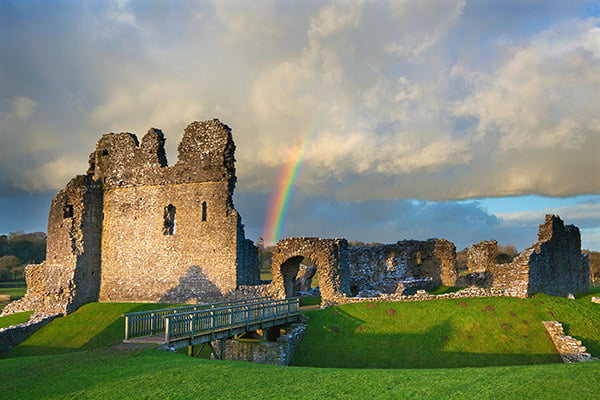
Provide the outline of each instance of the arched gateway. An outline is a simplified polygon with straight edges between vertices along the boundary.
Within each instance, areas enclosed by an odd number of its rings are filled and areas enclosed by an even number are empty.
[[[288,238],[280,241],[273,247],[272,264],[272,294],[281,298],[296,296],[296,279],[300,264],[304,258],[308,258],[316,266],[321,294],[323,302],[332,301],[341,296],[350,295],[349,280],[348,245],[346,239],[295,238]]]

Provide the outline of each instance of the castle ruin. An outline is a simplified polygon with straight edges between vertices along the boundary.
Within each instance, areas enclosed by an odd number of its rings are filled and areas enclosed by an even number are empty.
[[[215,119],[191,123],[184,132],[176,165],[168,166],[164,148],[165,138],[159,129],[150,129],[140,142],[135,135],[128,133],[103,135],[90,155],[88,174],[76,176],[53,198],[48,221],[47,258],[42,264],[28,266],[26,270],[27,292],[25,297],[8,305],[2,314],[31,310],[41,313],[68,313],[89,302],[154,302],[177,303],[213,302],[234,296],[270,295],[282,298],[298,295],[300,264],[305,257],[315,266],[303,280],[304,287],[316,270],[323,304],[336,304],[350,298],[366,298],[381,296],[404,296],[436,286],[472,286],[525,297],[538,292],[561,296],[589,289],[589,262],[582,254],[578,227],[564,224],[558,216],[548,215],[540,228],[537,242],[507,264],[496,264],[497,246],[496,241],[483,241],[470,248],[467,259],[468,272],[459,275],[456,265],[456,247],[446,239],[406,240],[383,246],[350,247],[346,239],[289,238],[279,241],[273,248],[271,284],[260,283],[257,249],[245,236],[242,221],[231,200],[236,182],[234,146],[230,127]]]
[[[232,196],[236,181],[234,162],[235,147],[229,127],[217,120],[191,123],[186,129],[179,147],[179,157],[176,165],[168,166],[164,148],[165,138],[159,129],[150,129],[140,142],[134,134],[126,133],[103,135],[90,156],[88,174],[76,176],[52,200],[48,223],[47,257],[42,264],[29,266],[26,271],[28,290],[24,298],[9,305],[4,312],[26,309],[54,313],[68,313],[89,302],[156,302],[179,303],[220,300],[240,285],[257,284],[259,280],[257,249],[245,236],[240,216],[233,206]]]

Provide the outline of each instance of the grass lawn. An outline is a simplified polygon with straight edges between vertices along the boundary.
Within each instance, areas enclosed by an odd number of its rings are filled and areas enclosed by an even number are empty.
[[[261,271],[260,274],[260,279],[263,280],[272,280],[272,273],[269,271]]]
[[[22,312],[20,313],[16,313],[12,314],[2,317],[0,317],[0,328],[5,328],[9,326],[19,324],[28,321],[29,317],[31,316],[32,312]]]
[[[25,295],[26,289],[25,287],[10,287],[8,288],[0,288],[0,295],[9,295],[11,296],[11,300],[14,300],[22,297]]]
[[[266,399],[493,399],[596,399],[600,393],[598,382],[600,363],[554,364],[510,367],[464,368],[428,370],[367,370],[279,367],[237,362],[201,360],[157,350],[118,350],[108,349],[59,355],[0,360],[0,374],[3,378],[1,397],[14,400],[27,399]]]
[[[585,399],[600,398],[600,362],[570,364],[554,363],[559,357],[545,345],[550,341],[539,321],[553,318],[564,323],[568,333],[581,339],[593,354],[600,355],[600,306],[589,301],[590,295],[574,300],[539,295],[529,299],[492,298],[400,303],[362,303],[306,312],[310,319],[309,328],[294,360],[298,365],[303,360],[313,365],[328,366],[337,363],[340,368],[280,367],[247,363],[204,360],[139,346],[116,343],[123,339],[123,313],[164,307],[156,304],[90,303],[69,316],[56,319],[0,359],[1,398],[14,399],[313,399],[527,399]],[[474,368],[460,368],[461,365],[478,365],[519,364],[525,359],[530,363],[551,362],[547,364]],[[352,369],[362,358],[362,365],[382,368],[403,365],[405,369]],[[456,367],[427,369],[427,365]]]
[[[436,368],[555,363],[562,362],[540,321],[546,320],[557,320],[564,324],[566,333],[580,339],[592,354],[600,355],[600,306],[590,302],[590,294],[576,301],[543,295],[537,295],[529,299],[497,298],[450,299],[419,302],[393,303],[359,303],[305,312],[310,319],[309,327],[292,361],[293,365],[307,366],[351,368]]]
[[[10,295],[12,300],[8,301],[0,301],[0,311],[11,301],[15,300],[20,298],[24,296],[26,291],[26,285],[25,281],[0,281],[0,295]]]
[[[68,316],[58,318],[52,321],[26,340],[6,353],[0,353],[0,358],[56,354],[104,347],[122,340],[124,336],[124,319],[120,316],[125,313],[162,308],[175,305],[157,304],[119,303],[89,303]]]

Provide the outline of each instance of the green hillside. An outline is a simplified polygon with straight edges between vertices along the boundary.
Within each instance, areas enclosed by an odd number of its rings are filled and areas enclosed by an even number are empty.
[[[567,333],[581,339],[593,354],[600,354],[600,306],[590,302],[589,296],[575,300],[539,295],[529,299],[503,298],[446,299],[423,302],[389,303],[356,303],[322,310],[306,312],[310,319],[309,327],[293,360],[293,365],[327,367],[356,368],[434,368],[533,364],[561,362],[541,322],[545,320],[558,320],[565,325]]]
[[[20,399],[254,399],[402,399],[406,398],[455,399],[544,399],[555,398],[588,399],[600,397],[600,362],[560,364],[539,321],[546,319],[555,319],[564,323],[568,333],[581,339],[593,354],[600,354],[600,306],[589,302],[589,295],[576,301],[539,295],[529,299],[492,298],[402,303],[353,304],[322,310],[308,311],[309,328],[294,360],[295,364],[345,367],[339,368],[283,367],[236,362],[203,360],[137,345],[118,344],[123,336],[123,313],[161,307],[153,304],[119,304],[91,303],[67,317],[56,319],[0,359],[1,398]],[[533,365],[460,368],[467,365],[524,364],[545,363]],[[354,366],[372,367],[376,369],[349,369]]]

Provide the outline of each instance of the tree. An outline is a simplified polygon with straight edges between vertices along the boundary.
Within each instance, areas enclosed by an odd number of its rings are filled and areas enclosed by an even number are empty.
[[[23,275],[24,263],[17,257],[13,255],[8,255],[0,257],[0,280],[8,280],[17,279]]]

